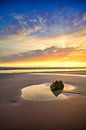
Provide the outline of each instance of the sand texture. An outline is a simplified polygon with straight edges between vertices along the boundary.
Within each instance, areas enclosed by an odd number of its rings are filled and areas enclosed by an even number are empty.
[[[76,91],[85,92],[86,92],[86,77],[74,76],[55,75],[33,74],[25,73],[27,74],[21,73],[23,74],[1,74],[0,77],[0,130],[85,130],[86,128],[86,97],[85,95],[81,96],[81,95],[76,96],[72,96],[72,97],[66,100],[43,101],[31,101],[23,100],[21,97],[21,89],[27,86],[45,83],[52,82],[55,80],[62,80],[67,84],[75,85],[76,87]]]

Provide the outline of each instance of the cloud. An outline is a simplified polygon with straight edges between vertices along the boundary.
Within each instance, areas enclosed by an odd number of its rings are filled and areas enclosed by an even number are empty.
[[[2,26],[0,26],[0,38],[4,38],[11,35],[18,35],[21,31],[22,30],[23,30],[22,26],[16,21],[13,20],[13,21],[10,22],[10,21],[5,24]]]
[[[37,58],[44,57],[44,59],[48,58],[48,59],[52,58],[50,59],[54,58],[53,59],[56,57],[59,59],[64,59],[64,58],[69,56],[70,54],[75,52],[77,50],[73,48],[59,48],[55,46],[51,46],[51,47],[41,50],[42,49],[38,50],[28,51],[23,53],[15,54],[3,57],[0,57],[0,60],[4,61],[7,60],[7,61],[14,60],[31,59],[35,60],[33,59]]]
[[[59,8],[50,12],[41,12],[33,11],[29,13],[25,14],[15,13],[8,17],[9,21],[5,22],[6,23],[2,26],[4,27],[0,27],[0,35],[5,37],[5,36],[14,34],[18,34],[22,31],[26,32],[26,36],[37,36],[37,37],[41,36],[52,35],[56,35],[73,32],[77,31],[77,29],[81,28],[86,27],[86,12],[77,12],[72,9],[68,8],[62,8],[64,9]],[[33,30],[33,31],[29,33],[29,30]],[[37,29],[37,28],[41,28],[42,29]]]
[[[6,56],[8,56],[13,54],[13,55],[21,53],[28,52],[34,50],[45,50],[47,48],[51,48],[51,46],[56,46],[58,48],[69,48],[82,49],[86,49],[86,29],[84,28],[80,29],[78,29],[77,32],[70,33],[62,35],[61,34],[59,35],[55,34],[57,35],[45,35],[47,36],[37,37],[33,36],[27,37],[27,35],[28,33],[32,33],[34,29],[30,29],[29,28],[28,32],[21,31],[22,32],[18,35],[14,35],[8,36],[4,38],[0,39],[0,48],[1,52],[4,52],[0,55],[1,57]],[[41,29],[40,27],[38,28],[39,27],[35,28],[35,30]],[[52,48],[51,52],[53,50]],[[11,51],[8,51],[9,50]]]
[[[36,62],[38,63],[39,62],[41,63],[51,61],[70,62],[70,63],[73,62],[85,62],[86,60],[86,49],[81,49],[69,47],[67,48],[68,47],[64,48],[60,48],[56,46],[53,46],[46,48],[42,50],[40,49],[38,50],[34,50],[21,53],[16,54],[12,54],[8,56],[6,56],[0,57],[0,62],[3,63],[21,63],[25,64],[33,62],[33,63]]]
[[[85,56],[86,42],[86,12],[77,12],[67,8],[62,10],[60,9],[54,10],[50,12],[39,12],[35,11],[25,14],[16,14],[16,13],[9,16],[7,21],[4,22],[5,18],[1,19],[1,22],[3,26],[0,26],[0,50],[1,54],[0,56],[0,60],[4,61],[13,60],[21,60],[26,58],[29,59],[33,59],[33,60],[41,57],[41,59],[49,59],[47,58],[55,59],[53,58],[64,60],[71,59],[75,60],[74,57],[75,56],[77,60],[78,54],[84,62],[85,58],[86,60]]]

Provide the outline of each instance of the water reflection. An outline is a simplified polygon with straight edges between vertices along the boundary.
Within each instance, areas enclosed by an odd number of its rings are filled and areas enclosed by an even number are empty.
[[[58,90],[54,91],[51,90],[53,94],[57,97],[58,95],[62,93],[62,90]]]
[[[52,83],[46,83],[44,84],[34,85],[23,88],[22,91],[21,97],[25,100],[28,100],[41,101],[56,100],[62,100],[70,98],[71,95],[69,93],[69,95],[62,92],[67,91],[71,91],[75,89],[75,87],[71,85],[65,84],[64,89],[64,91],[60,92],[59,92],[57,97],[54,95],[50,89],[50,84]]]
[[[0,73],[26,73],[30,72],[31,73],[36,73],[34,72],[39,73],[43,72],[41,73],[48,72],[70,72],[74,71],[76,72],[80,72],[83,71],[81,72],[86,71],[86,68],[81,68],[73,69],[75,68],[69,69],[55,69],[57,68],[49,69],[50,68],[45,69],[47,68],[43,69],[39,68],[41,69],[6,69],[8,70],[4,69],[0,70]]]

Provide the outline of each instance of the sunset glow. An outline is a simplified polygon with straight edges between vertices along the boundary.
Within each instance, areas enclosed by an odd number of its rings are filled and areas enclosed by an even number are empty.
[[[30,9],[31,8],[28,9],[27,5],[22,1],[21,7],[24,3],[26,7],[19,8],[19,12],[16,3],[8,2],[8,4],[2,2],[3,7],[0,14],[0,64],[1,68],[2,66],[9,67],[7,66],[16,67],[68,67],[86,67],[86,13],[84,9],[84,5],[80,3],[79,7],[75,8],[75,6],[71,5],[69,3],[65,3],[69,5],[67,6],[69,7],[65,6],[64,2],[60,4],[64,4],[64,7],[59,7],[59,3],[57,2],[56,1],[57,6],[53,5],[52,6],[52,2],[50,2],[49,8],[45,9],[46,2],[40,3],[41,2],[35,3],[35,7]],[[9,13],[8,13],[4,10],[5,6]],[[43,7],[43,10],[40,10],[40,5]],[[15,6],[15,12],[11,11]],[[32,3],[28,3],[28,6],[32,5]],[[9,3],[10,5],[10,12],[9,9]],[[36,4],[39,5],[37,7]]]

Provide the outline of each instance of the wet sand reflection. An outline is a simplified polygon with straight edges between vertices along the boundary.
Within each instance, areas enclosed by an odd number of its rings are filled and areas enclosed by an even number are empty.
[[[34,85],[23,88],[22,91],[21,97],[25,100],[28,100],[41,101],[56,100],[62,100],[67,99],[71,97],[71,94],[66,94],[63,92],[68,91],[69,92],[75,89],[75,86],[69,85],[70,84],[65,84],[64,89],[61,93],[59,93],[57,97],[54,95],[50,89],[50,84],[52,83],[43,83],[45,84]]]

